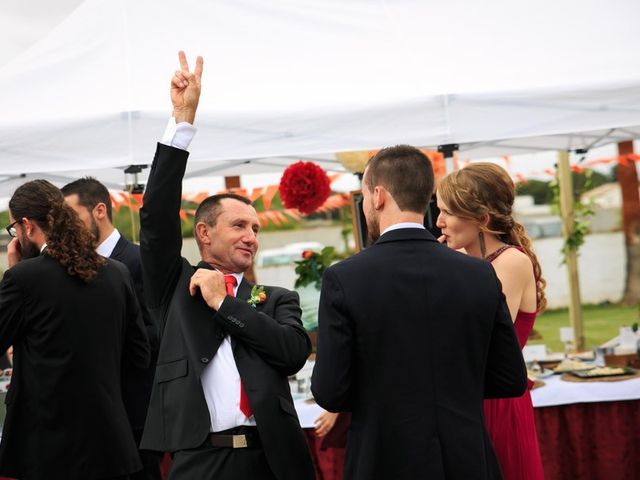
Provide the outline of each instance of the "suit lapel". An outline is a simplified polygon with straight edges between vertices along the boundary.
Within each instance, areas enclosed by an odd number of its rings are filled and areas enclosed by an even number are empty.
[[[250,298],[251,294],[251,290],[253,286],[254,285],[243,277],[243,279],[238,288],[236,296],[240,299],[244,300],[248,300]]]
[[[128,240],[121,234],[109,258],[117,259],[121,257],[128,243]]]
[[[245,301],[249,299],[251,295],[251,290],[254,285],[243,277],[243,279],[238,287],[236,294],[236,298]],[[196,268],[201,268],[211,270],[215,269],[211,265],[204,261],[200,261],[196,266]],[[232,347],[234,354],[236,353],[237,343],[232,335],[231,340]]]
[[[251,291],[253,284],[247,280],[243,277],[243,278],[240,284],[236,293],[236,298],[245,301],[249,299],[251,295]],[[237,353],[238,344],[233,336],[231,336],[231,341],[232,349],[234,353],[234,357]]]

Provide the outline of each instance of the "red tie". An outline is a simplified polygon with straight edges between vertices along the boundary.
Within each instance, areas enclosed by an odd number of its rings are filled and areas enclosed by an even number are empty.
[[[252,416],[252,411],[247,397],[241,381],[240,388],[240,409],[243,414],[248,418]],[[237,282],[236,277],[232,275],[224,275],[224,279],[227,292],[228,296],[235,297],[234,288]]]

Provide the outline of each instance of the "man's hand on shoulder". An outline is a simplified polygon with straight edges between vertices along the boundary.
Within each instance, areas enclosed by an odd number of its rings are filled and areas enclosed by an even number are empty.
[[[203,57],[197,56],[196,65],[194,71],[190,72],[185,53],[181,50],[179,53],[180,70],[177,70],[171,80],[171,98],[173,106],[173,113],[176,123],[187,122],[193,124],[200,97],[201,87],[201,79],[203,67]]]
[[[191,296],[195,296],[199,289],[204,300],[210,308],[217,310],[227,294],[223,274],[217,270],[197,269],[191,278],[189,289]]]

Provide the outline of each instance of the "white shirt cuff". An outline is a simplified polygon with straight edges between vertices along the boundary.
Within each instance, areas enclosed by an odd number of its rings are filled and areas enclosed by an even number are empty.
[[[192,124],[186,122],[182,122],[177,125],[173,116],[169,120],[169,121],[162,137],[160,143],[180,149],[187,150],[197,130]]]

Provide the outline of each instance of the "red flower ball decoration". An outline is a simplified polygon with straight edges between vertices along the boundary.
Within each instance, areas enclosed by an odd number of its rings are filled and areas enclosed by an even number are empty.
[[[280,181],[279,190],[281,198],[286,208],[297,208],[301,213],[305,214],[312,213],[325,203],[330,194],[330,180],[326,173],[322,168],[311,162],[304,162],[300,161],[289,166],[285,171]]]

